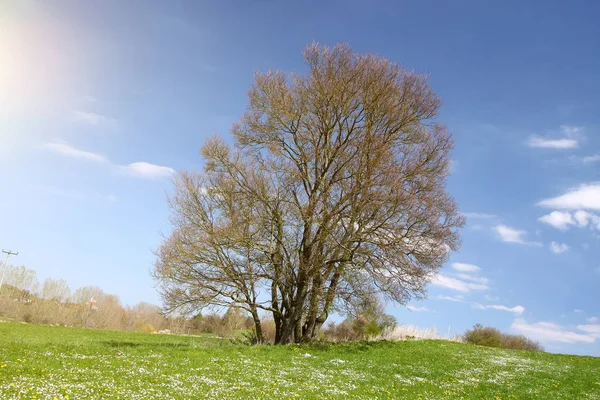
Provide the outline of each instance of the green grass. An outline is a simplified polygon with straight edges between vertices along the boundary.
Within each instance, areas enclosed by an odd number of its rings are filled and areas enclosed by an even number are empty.
[[[0,399],[186,399],[201,398],[224,399],[329,399],[333,398],[396,399],[600,399],[600,358],[560,355],[495,349],[442,341],[375,342],[327,345],[321,344],[283,347],[267,346],[250,347],[211,337],[193,337],[93,330],[0,322]]]

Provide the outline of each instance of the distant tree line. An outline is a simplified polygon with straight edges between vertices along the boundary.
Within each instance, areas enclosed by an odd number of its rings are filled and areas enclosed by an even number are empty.
[[[226,338],[238,338],[248,342],[257,342],[253,319],[239,308],[233,307],[224,308],[219,312],[198,313],[192,316],[166,315],[158,306],[144,302],[131,306],[123,305],[118,296],[106,293],[100,288],[95,286],[85,286],[73,291],[65,280],[48,278],[41,283],[37,280],[36,271],[22,266],[8,266],[4,285],[0,291],[0,317],[30,323],[85,327],[91,328],[117,330],[187,334],[209,334]],[[396,321],[394,317],[385,314],[383,305],[377,298],[368,303],[357,305],[345,320],[339,324],[332,323],[322,332],[321,339],[335,341],[359,340],[377,336],[385,330],[395,327]],[[274,343],[276,338],[276,327],[273,319],[262,317],[263,341]]]
[[[38,282],[36,271],[22,266],[7,266],[5,280],[0,293],[0,317],[31,323],[52,324],[118,330],[137,330],[150,332],[169,328],[173,325],[169,319],[162,315],[159,307],[145,302],[141,302],[133,306],[123,306],[118,296],[106,293],[101,288],[93,286],[84,286],[73,292],[65,280],[48,278],[43,283]]]

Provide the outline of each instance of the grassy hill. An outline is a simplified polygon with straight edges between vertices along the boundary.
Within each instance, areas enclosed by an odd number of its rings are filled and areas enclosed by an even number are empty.
[[[189,399],[198,398],[227,399],[329,399],[333,398],[392,399],[600,399],[600,358],[495,349],[442,341],[376,342],[326,345],[322,344],[283,347],[265,346],[250,347],[211,337],[192,337],[94,330],[0,322],[0,399]]]

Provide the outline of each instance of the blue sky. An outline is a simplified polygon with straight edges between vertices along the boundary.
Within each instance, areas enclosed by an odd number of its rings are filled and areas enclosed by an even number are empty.
[[[600,91],[600,5],[593,1],[488,2],[376,1],[368,3],[347,1],[293,2],[250,1],[206,1],[0,2],[0,247],[21,252],[12,262],[37,270],[39,278],[65,278],[73,289],[91,283],[120,296],[124,303],[160,302],[149,274],[162,232],[169,232],[166,199],[172,171],[202,169],[198,149],[212,133],[226,135],[245,109],[247,92],[255,70],[306,71],[300,51],[313,40],[326,44],[348,42],[355,51],[378,53],[417,71],[431,74],[430,83],[445,102],[439,118],[454,132],[453,172],[448,185],[469,221],[463,233],[463,245],[429,288],[429,300],[389,309],[401,322],[460,332],[478,322],[539,339],[549,351],[600,355],[600,123],[598,95]]]

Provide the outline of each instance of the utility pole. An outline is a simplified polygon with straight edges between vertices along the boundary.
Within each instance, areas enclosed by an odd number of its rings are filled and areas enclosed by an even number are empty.
[[[19,254],[18,252],[6,251],[3,248],[1,252],[6,254],[6,257],[3,269],[2,276],[0,280],[0,289],[1,291],[2,287],[6,271],[8,263],[9,258],[11,255],[15,255],[15,256]]]

